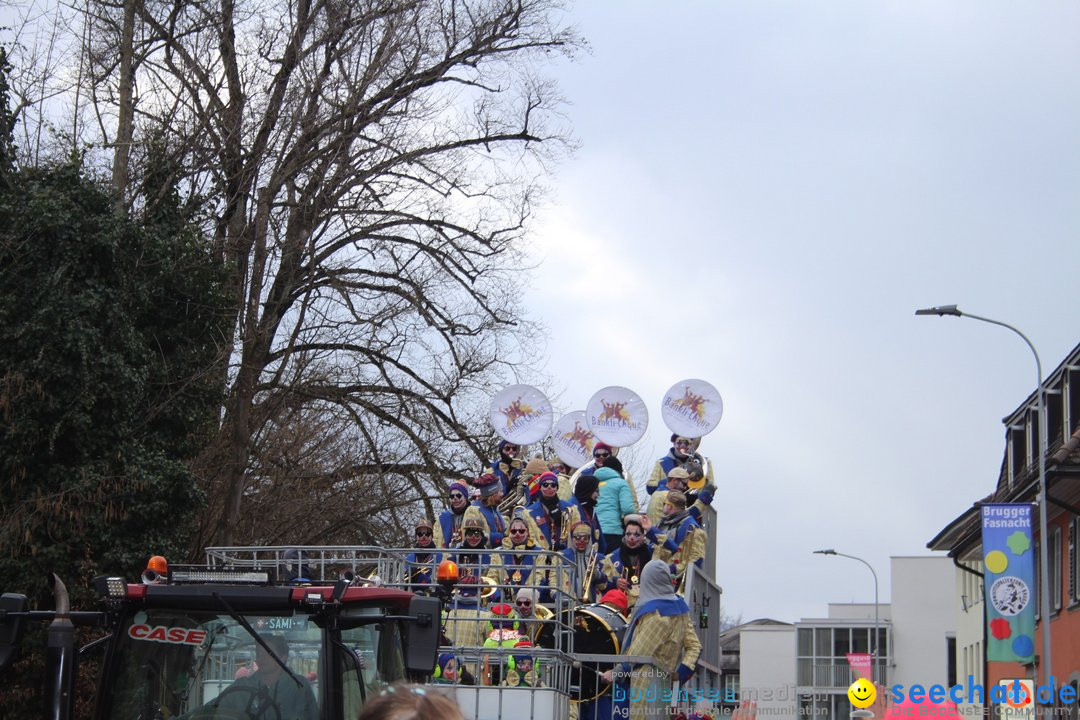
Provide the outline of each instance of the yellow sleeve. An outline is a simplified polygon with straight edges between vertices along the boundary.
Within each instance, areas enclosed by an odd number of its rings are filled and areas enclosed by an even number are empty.
[[[686,628],[683,643],[684,651],[680,662],[690,668],[694,668],[702,650],[702,646],[695,630],[693,623],[688,613],[685,620]]]

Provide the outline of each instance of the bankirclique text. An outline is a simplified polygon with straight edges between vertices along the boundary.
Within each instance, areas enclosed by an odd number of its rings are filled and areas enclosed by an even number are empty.
[[[927,687],[917,684],[911,685],[906,691],[902,684],[893,685],[889,689],[891,703],[902,703],[907,698],[913,703],[941,703],[948,699],[955,703],[985,703],[988,699],[991,704],[1006,704],[1023,705],[1027,702],[1018,702],[1022,686],[1016,681],[1008,685],[996,684],[992,686],[987,694],[983,685],[975,682],[973,675],[968,675],[966,685],[957,684],[947,688],[938,684]],[[1035,699],[1037,703],[1045,705],[1054,704],[1054,687],[1040,684],[1035,690]],[[1069,684],[1058,687],[1058,704],[1066,705],[1077,701],[1077,690]],[[1051,675],[1051,685],[1056,685],[1056,679]]]

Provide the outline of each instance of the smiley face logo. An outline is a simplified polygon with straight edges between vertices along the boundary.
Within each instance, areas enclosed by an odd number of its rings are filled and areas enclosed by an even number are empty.
[[[863,677],[852,683],[848,690],[848,697],[852,705],[863,710],[873,704],[876,698],[876,689],[873,683]]]

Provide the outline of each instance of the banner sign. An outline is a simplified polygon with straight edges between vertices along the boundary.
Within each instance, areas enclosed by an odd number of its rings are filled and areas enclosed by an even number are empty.
[[[855,675],[856,679],[863,678],[873,681],[872,666],[872,655],[869,653],[847,653],[847,660]]]
[[[983,557],[985,570],[984,579],[987,622],[987,660],[1031,663],[1035,651],[1034,559],[1032,536],[1032,508],[1030,504],[983,504],[981,508]]]

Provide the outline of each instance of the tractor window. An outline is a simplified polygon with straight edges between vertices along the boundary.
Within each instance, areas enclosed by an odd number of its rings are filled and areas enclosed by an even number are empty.
[[[342,619],[341,643],[352,654],[351,658],[342,653],[342,665],[340,669],[343,688],[345,717],[355,717],[366,698],[381,691],[386,685],[406,679],[400,634],[397,623],[393,621],[374,620],[382,611],[369,610],[349,611]]]
[[[304,614],[245,615],[245,619],[284,662],[291,673],[286,672],[242,626],[226,614],[152,610],[138,612],[120,629],[120,637],[111,657],[106,689],[101,695],[105,716],[118,720],[160,717],[179,717],[201,720],[227,717],[242,720],[273,720],[289,718],[317,720],[323,631]]]

